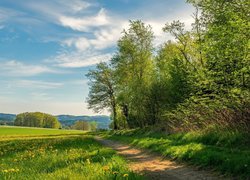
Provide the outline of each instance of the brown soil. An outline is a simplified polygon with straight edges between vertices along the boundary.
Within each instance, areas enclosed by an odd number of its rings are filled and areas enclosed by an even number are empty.
[[[175,162],[165,159],[159,155],[148,152],[144,150],[138,149],[115,141],[103,139],[99,137],[94,138],[104,145],[110,147],[118,152],[118,154],[124,156],[129,162],[129,166],[133,171],[144,175],[147,179],[158,180],[196,180],[198,179],[209,180],[226,179],[221,176],[217,175],[213,172],[208,172],[200,169]]]

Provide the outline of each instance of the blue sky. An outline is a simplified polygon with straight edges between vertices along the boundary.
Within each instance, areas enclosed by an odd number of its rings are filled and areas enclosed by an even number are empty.
[[[186,23],[189,28],[192,21],[192,16],[193,8],[182,0],[82,0],[0,0],[0,7],[0,112],[8,113],[17,113],[29,111],[40,111],[55,114],[91,115],[96,114],[92,111],[87,109],[86,98],[88,94],[88,89],[87,80],[85,76],[89,69],[95,68],[95,64],[102,61],[108,61],[112,55],[116,50],[116,42],[121,35],[122,30],[128,28],[128,20],[141,20],[153,27],[155,38],[154,45],[157,47],[172,37],[162,32],[162,28],[166,22],[170,22],[178,19]]]

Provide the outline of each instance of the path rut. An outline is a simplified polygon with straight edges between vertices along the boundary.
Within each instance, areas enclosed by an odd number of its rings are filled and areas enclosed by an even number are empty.
[[[102,137],[95,137],[95,139],[104,145],[116,150],[118,154],[123,156],[129,161],[129,165],[130,169],[137,173],[145,175],[146,178],[151,180],[206,180],[210,180],[227,179],[219,176],[212,172],[208,172],[203,170],[199,170],[198,168],[192,167],[174,162],[174,161],[167,160],[160,156],[146,151],[145,150],[137,149],[128,145],[118,142],[101,138]]]

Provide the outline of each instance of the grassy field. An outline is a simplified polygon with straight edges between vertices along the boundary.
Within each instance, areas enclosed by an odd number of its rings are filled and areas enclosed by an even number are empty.
[[[161,154],[169,158],[176,160],[185,161],[191,164],[201,167],[216,170],[229,176],[245,179],[250,177],[250,138],[249,134],[242,134],[239,132],[228,132],[218,131],[215,129],[211,129],[205,131],[175,134],[169,135],[158,133],[148,130],[132,130],[102,133],[103,136],[107,138],[124,142],[142,148],[148,149]]]
[[[48,179],[142,179],[142,177],[128,170],[126,161],[115,153],[113,150],[103,147],[92,138],[92,136],[84,134],[84,132],[74,131],[27,128],[22,128],[0,127],[0,179],[16,179],[20,180],[35,179],[41,180]],[[30,136],[33,138],[28,138]]]
[[[18,136],[16,137],[25,136],[34,136],[39,135],[37,136],[46,135],[58,135],[75,134],[81,134],[85,133],[83,131],[73,130],[60,130],[56,129],[42,128],[32,128],[26,127],[8,126],[0,126],[0,137],[11,137]]]

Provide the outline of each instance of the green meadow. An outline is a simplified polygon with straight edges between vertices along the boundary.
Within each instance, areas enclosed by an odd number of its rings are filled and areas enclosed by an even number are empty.
[[[16,179],[20,180],[35,179],[41,180],[48,179],[141,179],[142,177],[132,172],[128,169],[127,162],[122,157],[118,156],[114,150],[104,147],[94,140],[92,136],[80,131],[54,130],[47,129],[7,127],[0,127],[0,179]]]

